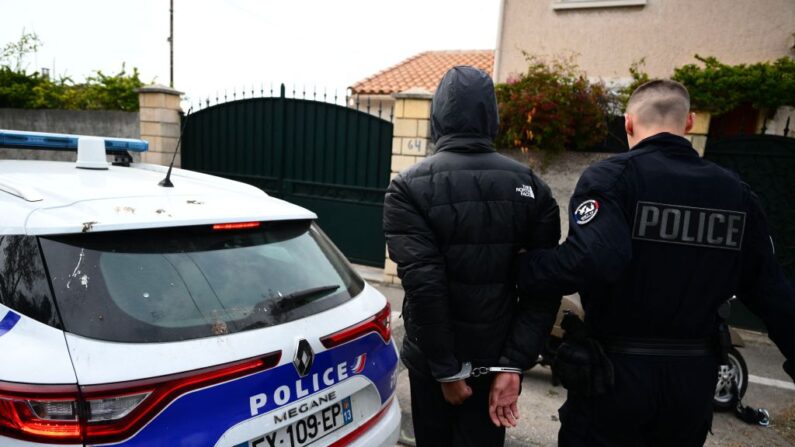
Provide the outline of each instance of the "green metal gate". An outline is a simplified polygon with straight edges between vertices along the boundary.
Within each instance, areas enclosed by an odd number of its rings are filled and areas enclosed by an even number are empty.
[[[269,194],[310,209],[318,215],[321,227],[352,262],[383,267],[385,244],[382,228],[383,197],[390,178],[391,148],[393,126],[391,122],[358,110],[326,102],[286,97],[283,85],[280,96],[243,99],[214,105],[188,115],[183,137],[182,164],[184,168],[233,179],[259,187]]]
[[[775,242],[777,259],[783,265],[789,280],[795,282],[795,224],[795,194],[792,189],[795,185],[795,138],[773,135],[744,135],[724,138],[709,138],[704,157],[737,173],[756,192],[767,215],[771,233]],[[739,303],[732,311],[732,320],[737,325],[757,329],[763,328],[763,324]]]

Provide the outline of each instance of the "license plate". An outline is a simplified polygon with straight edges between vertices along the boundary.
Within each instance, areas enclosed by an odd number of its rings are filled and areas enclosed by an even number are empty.
[[[324,409],[280,429],[248,442],[248,447],[302,447],[312,443],[352,422],[353,418],[351,399],[348,397]]]

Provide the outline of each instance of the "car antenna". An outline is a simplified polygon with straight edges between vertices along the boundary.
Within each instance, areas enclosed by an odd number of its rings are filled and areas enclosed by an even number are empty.
[[[191,106],[188,111],[183,121],[179,137],[165,178],[158,183],[159,186],[166,187],[174,187],[173,183],[170,181],[170,177],[175,160],[177,152],[179,151],[182,137],[184,133],[185,127],[193,107]]]

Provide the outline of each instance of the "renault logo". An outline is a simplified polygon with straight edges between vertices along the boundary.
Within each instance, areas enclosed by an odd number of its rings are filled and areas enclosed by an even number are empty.
[[[305,377],[311,369],[314,358],[314,354],[310,345],[305,339],[300,339],[293,363],[300,377]]]

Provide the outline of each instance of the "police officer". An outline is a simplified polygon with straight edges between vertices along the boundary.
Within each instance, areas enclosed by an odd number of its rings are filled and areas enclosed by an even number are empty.
[[[384,226],[389,254],[396,263],[405,293],[403,315],[406,334],[400,354],[409,371],[412,415],[417,445],[433,447],[455,446],[492,447],[504,445],[504,426],[515,425],[518,414],[515,403],[522,370],[533,364],[551,328],[561,297],[537,294],[518,299],[515,273],[516,253],[521,249],[556,247],[560,236],[559,209],[548,188],[527,166],[496,153],[492,141],[499,127],[495,92],[490,75],[472,67],[458,66],[445,73],[432,100],[431,134],[436,146],[435,154],[400,173],[389,185],[384,203]],[[497,426],[489,418],[489,405],[501,404]]]
[[[766,324],[771,338],[787,359],[783,367],[790,376],[795,375],[795,293],[776,261],[765,215],[755,194],[737,175],[701,158],[683,135],[692,128],[694,116],[689,110],[689,94],[683,85],[669,80],[655,80],[641,86],[631,95],[624,119],[631,151],[592,165],[580,178],[570,204],[571,217],[568,239],[557,248],[526,253],[520,262],[520,286],[526,293],[579,293],[586,313],[585,335],[573,339],[560,354],[557,366],[570,391],[561,410],[560,446],[702,445],[711,426],[713,397],[718,366],[715,344],[719,306],[734,294]]]

